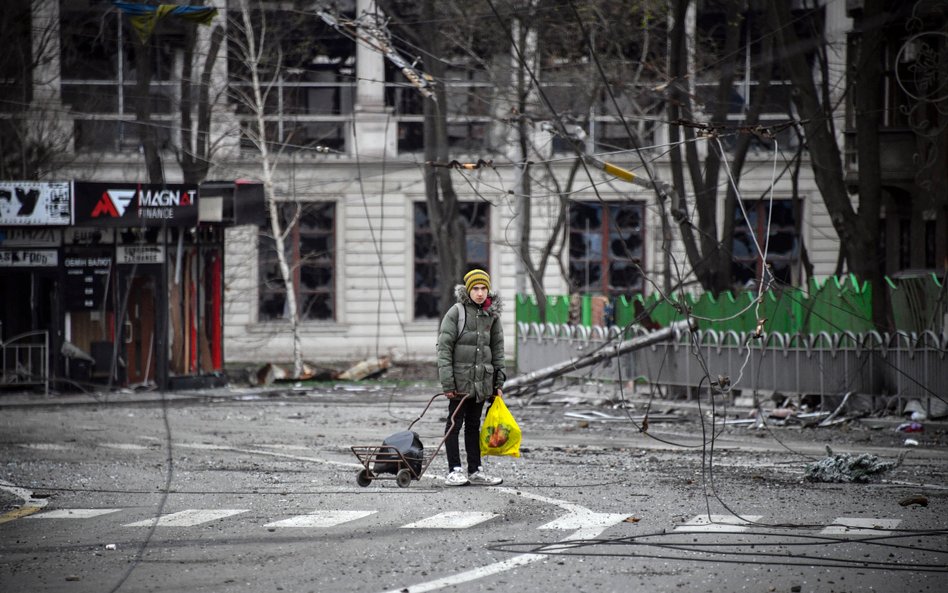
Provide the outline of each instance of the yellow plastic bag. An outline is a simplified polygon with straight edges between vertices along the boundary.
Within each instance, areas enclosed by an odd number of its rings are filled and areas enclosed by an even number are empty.
[[[520,457],[521,431],[512,415],[500,396],[496,396],[493,403],[488,411],[480,432],[480,447],[481,455],[506,456]]]

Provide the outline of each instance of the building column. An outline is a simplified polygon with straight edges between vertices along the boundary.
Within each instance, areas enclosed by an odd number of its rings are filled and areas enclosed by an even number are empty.
[[[356,42],[356,94],[352,124],[347,130],[347,148],[351,155],[357,154],[364,156],[394,158],[397,154],[397,125],[393,115],[393,108],[385,106],[385,59],[383,55],[362,43]],[[377,11],[374,0],[357,0],[356,16]]]
[[[61,86],[61,50],[60,3],[33,0],[31,4],[33,69],[31,110],[34,122],[29,127],[29,132],[36,143],[62,148],[70,152],[74,152],[74,136],[71,122],[62,103]]]

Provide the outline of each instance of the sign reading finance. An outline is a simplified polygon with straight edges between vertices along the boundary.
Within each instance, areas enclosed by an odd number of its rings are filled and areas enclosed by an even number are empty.
[[[195,226],[198,221],[197,187],[193,185],[173,184],[143,184],[76,182],[74,192],[75,217],[77,226],[139,227],[174,226],[178,227]]]
[[[70,182],[2,181],[0,185],[0,226],[32,226],[65,225],[71,224],[70,192]]]

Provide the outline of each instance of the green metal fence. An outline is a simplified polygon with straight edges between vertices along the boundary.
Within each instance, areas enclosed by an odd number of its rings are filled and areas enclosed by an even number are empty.
[[[675,294],[664,300],[659,294],[622,296],[613,299],[592,295],[570,297],[548,296],[545,316],[542,320],[536,301],[532,296],[518,295],[516,307],[517,322],[539,323],[628,326],[637,319],[645,327],[666,326],[685,317],[685,311],[690,311],[700,329],[743,332],[756,330],[758,318],[764,319],[762,330],[768,333],[859,333],[873,330],[871,285],[851,275],[811,280],[805,288],[791,288],[766,291],[759,299],[756,291],[725,292],[720,294]],[[943,327],[948,309],[945,287],[935,273],[886,278],[895,330],[914,331]]]

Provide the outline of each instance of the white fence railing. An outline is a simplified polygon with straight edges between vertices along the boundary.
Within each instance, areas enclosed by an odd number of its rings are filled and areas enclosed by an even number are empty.
[[[49,332],[44,330],[23,333],[12,337],[8,340],[0,340],[0,387],[13,386],[31,386],[42,385],[45,393],[49,393]]]
[[[699,330],[692,334],[684,333],[676,340],[665,341],[593,366],[568,373],[571,377],[612,381],[642,378],[654,384],[697,388],[706,374],[714,381],[720,376],[728,377],[735,388],[745,393],[778,391],[787,394],[834,396],[850,392],[875,396],[897,396],[899,412],[906,401],[916,399],[926,403],[930,412],[932,407],[944,408],[948,392],[948,333],[930,332],[881,334],[877,332],[830,334],[765,334],[757,338],[748,333]],[[518,373],[527,373],[567,360],[579,358],[607,343],[648,333],[638,328],[621,336],[621,328],[518,323],[517,352]]]

